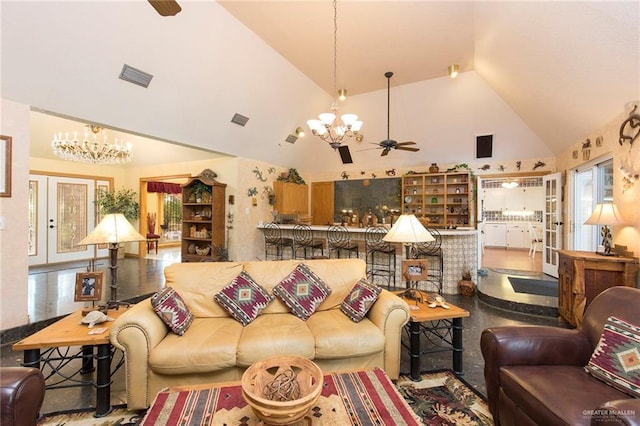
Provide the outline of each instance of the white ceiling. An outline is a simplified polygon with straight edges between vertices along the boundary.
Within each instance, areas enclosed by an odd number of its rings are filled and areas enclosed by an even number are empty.
[[[179,0],[183,10],[175,17],[159,17],[146,1],[70,2],[51,0],[20,2],[2,0],[2,72],[1,97],[67,117],[77,117],[82,124],[92,122],[184,146],[309,169],[333,160],[334,152],[306,139],[291,145],[282,142],[296,127],[327,108],[333,93],[332,63],[333,47],[332,6],[330,1],[197,1]],[[537,1],[527,2],[462,2],[342,0],[338,2],[338,88],[346,88],[350,95],[342,111],[358,113],[365,123],[366,142],[377,142],[386,136],[386,71],[393,71],[392,89],[391,136],[398,140],[416,140],[423,150],[416,154],[394,152],[385,159],[395,166],[454,161],[473,156],[472,135],[488,131],[496,134],[504,158],[556,156],[623,111],[625,103],[640,98],[640,9],[638,1],[574,2]],[[31,148],[46,157],[52,133],[65,130],[59,123],[41,122],[34,117]],[[116,79],[123,62],[154,74],[150,89],[141,89]],[[177,157],[173,151],[151,140],[136,158],[171,161]],[[360,163],[384,167],[376,150],[358,153]],[[446,77],[447,65],[458,62],[463,72],[455,82]],[[245,129],[228,122],[235,111],[251,118]],[[183,152],[202,158],[202,152]]]

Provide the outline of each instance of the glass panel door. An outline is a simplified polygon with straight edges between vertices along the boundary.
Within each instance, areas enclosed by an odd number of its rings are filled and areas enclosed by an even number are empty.
[[[558,257],[557,250],[562,249],[562,198],[561,173],[555,173],[543,177],[545,192],[544,230],[543,241],[543,272],[548,275],[558,278]]]

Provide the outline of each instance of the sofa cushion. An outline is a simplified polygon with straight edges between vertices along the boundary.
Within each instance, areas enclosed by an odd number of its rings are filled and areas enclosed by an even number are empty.
[[[188,332],[180,337],[169,333],[156,347],[151,350],[149,357],[149,365],[152,371],[159,374],[173,375],[201,373],[222,370],[226,368],[236,367],[236,352],[238,343],[244,326],[228,316],[221,318],[195,318]]]
[[[301,319],[306,320],[312,315],[320,304],[325,300],[332,290],[313,272],[305,264],[300,264],[273,289],[274,294],[286,305],[294,315]]]
[[[270,302],[274,300],[274,296],[268,293],[265,289],[255,282],[247,272],[243,271],[233,279],[231,283],[214,296],[215,301],[221,305],[238,321],[245,326],[255,319],[259,314]]]
[[[589,417],[584,414],[584,410],[594,409],[607,401],[628,398],[624,394],[585,373],[583,368],[579,366],[555,365],[537,365],[535,366],[504,366],[500,368],[499,380],[504,393],[510,398],[512,402],[537,423],[542,425],[561,424],[576,425],[589,423]]]
[[[381,293],[382,289],[363,278],[357,282],[342,303],[340,308],[343,313],[349,317],[352,321],[357,322],[361,321],[375,302]]]
[[[306,323],[290,313],[283,313],[279,314],[265,314],[258,316],[255,321],[243,328],[237,347],[237,362],[238,366],[246,367],[258,361],[272,356],[285,355],[295,355],[306,358],[313,359],[315,354],[314,343],[314,338]]]
[[[175,333],[182,336],[189,327],[193,320],[193,316],[181,297],[172,287],[166,287],[153,295],[150,302],[154,310],[166,325]]]
[[[364,356],[384,351],[385,337],[382,330],[373,324],[369,319],[365,318],[358,323],[353,322],[338,309],[314,313],[306,322],[315,340],[315,359],[332,359]]]
[[[601,337],[585,369],[594,377],[636,398],[640,397],[640,327],[622,320],[611,315],[605,323]]]

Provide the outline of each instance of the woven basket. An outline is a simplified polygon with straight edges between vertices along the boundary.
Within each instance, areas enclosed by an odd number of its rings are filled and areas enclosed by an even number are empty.
[[[243,396],[258,418],[270,425],[284,425],[293,423],[303,418],[313,407],[320,396],[323,383],[323,373],[317,365],[308,359],[294,356],[277,356],[255,363],[244,372],[241,380],[241,384]],[[281,374],[288,370],[292,370],[299,387],[299,398],[288,401],[278,401],[267,399],[263,390]]]

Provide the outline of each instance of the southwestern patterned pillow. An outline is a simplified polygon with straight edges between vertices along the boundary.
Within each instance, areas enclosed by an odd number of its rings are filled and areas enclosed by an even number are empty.
[[[356,323],[361,321],[378,298],[382,290],[381,288],[367,281],[366,279],[362,278],[357,282],[341,304],[341,311]]]
[[[610,316],[604,326],[603,332],[596,348],[585,370],[593,376],[618,389],[637,398],[640,397],[640,329],[637,325],[631,324],[613,316]]]
[[[262,310],[268,306],[270,302],[274,300],[274,296],[270,295],[267,290],[255,282],[249,274],[243,271],[230,283],[214,296],[214,300],[227,310],[232,317],[245,326],[252,322],[259,314]]]
[[[299,264],[296,268],[273,289],[273,293],[287,306],[294,315],[305,321],[314,313],[317,308],[331,293],[331,288],[326,285],[323,281],[304,264]]]
[[[172,287],[165,287],[151,297],[151,304],[155,312],[174,333],[179,335],[183,335],[191,324],[193,320],[193,315],[188,308],[179,294]]]

